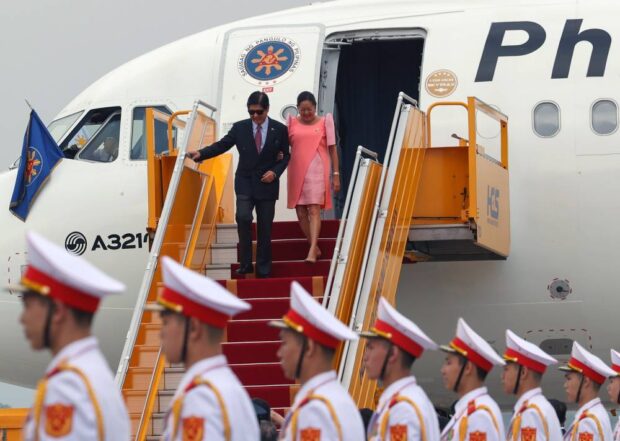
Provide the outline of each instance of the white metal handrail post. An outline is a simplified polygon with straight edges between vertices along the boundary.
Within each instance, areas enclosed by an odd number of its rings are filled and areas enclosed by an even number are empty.
[[[360,274],[360,281],[356,291],[351,318],[349,325],[355,330],[359,331],[362,325],[371,286],[374,275],[374,271],[367,270],[371,261],[376,263],[381,243],[381,237],[392,190],[393,183],[405,133],[409,111],[412,107],[417,107],[417,101],[401,91],[398,97],[379,184],[376,201],[369,231],[369,239],[366,244]],[[343,385],[348,388],[352,374],[353,363],[347,363],[349,354],[356,354],[358,342],[346,342],[344,348],[339,369],[339,377]]]
[[[349,220],[349,216],[353,205],[359,206],[359,198],[354,197],[355,192],[361,191],[359,184],[364,185],[366,174],[361,174],[362,167],[368,166],[367,160],[361,159],[365,155],[376,161],[378,154],[361,146],[358,146],[352,170],[352,174],[346,198],[342,217],[340,222],[333,255],[331,262],[325,290],[323,303],[331,312],[335,312],[339,300],[341,284],[344,271],[338,271],[339,267],[346,265],[347,261],[350,243],[345,240],[345,236],[351,238],[354,226]],[[353,211],[357,214],[357,209]]]
[[[199,110],[200,104],[208,108],[213,113],[217,109],[199,100],[195,100],[185,130],[183,140],[178,150],[178,154],[170,181],[166,197],[147,263],[144,275],[134,310],[117,371],[115,380],[117,387],[122,388],[129,365],[131,356],[138,334],[146,302],[156,269],[167,226],[176,197],[176,193],[178,188],[183,170],[187,149]]]

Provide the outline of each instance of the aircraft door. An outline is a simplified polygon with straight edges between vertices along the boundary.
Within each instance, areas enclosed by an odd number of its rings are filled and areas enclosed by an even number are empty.
[[[250,93],[259,90],[269,94],[270,102],[270,117],[281,121],[285,121],[284,112],[287,106],[295,105],[297,95],[304,90],[317,92],[320,55],[324,32],[322,25],[312,24],[311,25],[261,28],[250,28],[231,31],[226,35],[224,61],[222,68],[223,87],[220,99],[220,128],[226,130],[234,122],[248,117],[246,109],[246,100]]]

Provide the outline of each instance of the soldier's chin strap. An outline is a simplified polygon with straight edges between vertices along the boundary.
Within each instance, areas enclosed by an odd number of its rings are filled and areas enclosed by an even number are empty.
[[[390,341],[387,342],[389,343],[388,347],[382,366],[378,380],[379,379],[382,383],[383,381],[385,376],[385,372],[387,367],[389,357],[393,347],[393,343]]]
[[[50,299],[49,306],[46,317],[45,322],[43,333],[43,344],[44,348],[48,348],[51,349],[51,323],[52,317],[55,311],[55,306],[54,302]]]
[[[299,379],[300,378],[303,360],[307,347],[307,337],[303,336],[301,337],[303,337],[301,349],[296,367],[295,372],[295,379]]]
[[[517,377],[513,391],[513,394],[517,395],[519,389],[521,376],[523,368],[523,367],[520,363],[517,374]]]
[[[457,379],[453,388],[454,393],[458,393],[458,389],[463,376],[466,365],[468,361],[467,358],[466,358],[459,354],[459,356],[463,361],[463,363],[459,372]]]
[[[186,361],[188,346],[188,339],[190,323],[190,317],[186,316],[183,316],[185,320],[184,331],[183,342],[181,352],[181,360],[184,364]]]
[[[581,373],[581,378],[579,386],[576,397],[575,403],[579,403],[581,395],[582,387],[584,382],[585,376],[582,374]]]

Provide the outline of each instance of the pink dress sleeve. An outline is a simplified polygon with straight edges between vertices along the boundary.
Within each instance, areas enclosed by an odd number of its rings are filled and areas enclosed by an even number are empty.
[[[325,115],[325,126],[326,134],[327,146],[335,145],[336,143],[335,127],[333,117],[331,113],[329,113]]]

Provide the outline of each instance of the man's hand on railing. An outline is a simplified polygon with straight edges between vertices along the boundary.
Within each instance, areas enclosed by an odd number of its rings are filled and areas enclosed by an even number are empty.
[[[200,160],[200,153],[197,151],[188,151],[187,154],[188,157],[196,162],[199,162]]]

